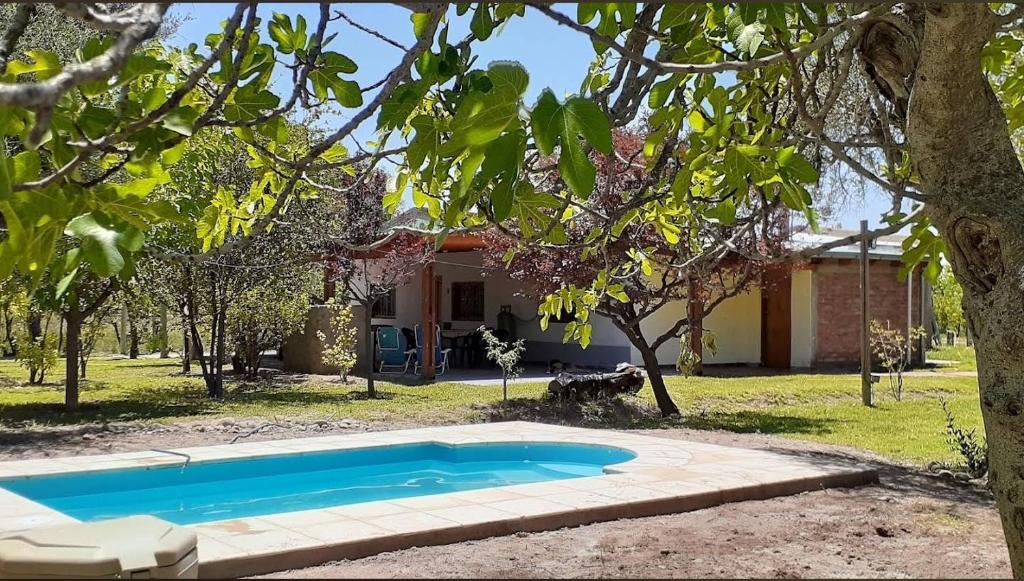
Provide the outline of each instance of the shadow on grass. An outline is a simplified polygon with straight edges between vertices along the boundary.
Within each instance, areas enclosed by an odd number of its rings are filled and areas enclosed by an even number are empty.
[[[770,414],[754,410],[742,410],[734,412],[714,412],[687,416],[682,423],[685,427],[701,430],[721,430],[739,433],[753,433],[776,434],[782,433],[795,434],[827,434],[833,432],[838,422],[833,421],[786,415]]]
[[[832,432],[834,422],[794,416],[776,415],[755,411],[719,412],[673,418],[662,417],[657,407],[637,398],[619,398],[583,401],[562,401],[552,398],[517,398],[490,405],[476,406],[486,421],[508,421],[517,420],[600,428],[631,429],[645,429],[669,427],[683,427],[704,430],[722,430],[743,433],[805,433],[818,434]]]
[[[97,401],[86,400],[81,402],[78,411],[68,412],[62,402],[0,404],[0,425],[13,426],[20,424],[57,425],[70,425],[88,423],[131,422],[181,416],[199,416],[215,413],[222,403],[205,397],[205,391],[200,388],[175,386],[168,386],[159,388],[141,388],[132,391],[130,397],[106,399]],[[104,388],[102,382],[90,382],[81,386],[81,393],[85,395]]]
[[[291,408],[298,410],[320,405],[339,406],[372,400],[389,401],[410,405],[423,402],[428,396],[404,392],[379,391],[374,399],[361,386],[332,386],[302,385],[298,386],[267,381],[225,381],[225,399],[217,400],[209,398],[203,384],[168,385],[136,388],[123,395],[97,401],[89,399],[89,393],[112,388],[107,382],[91,381],[80,386],[83,399],[78,410],[74,412],[67,411],[62,402],[36,402],[0,404],[0,427],[13,428],[36,425],[41,426],[69,426],[118,422],[156,421],[167,418],[190,417],[197,419],[224,413],[231,405],[266,406],[269,412],[275,412],[274,408]],[[55,386],[54,391],[63,391],[62,386]]]
[[[662,425],[680,425],[680,420],[661,417],[658,409],[637,398],[618,398],[578,401],[545,397],[541,398],[515,398],[491,404],[481,404],[474,407],[485,421],[527,421],[588,427],[629,429],[658,427]]]

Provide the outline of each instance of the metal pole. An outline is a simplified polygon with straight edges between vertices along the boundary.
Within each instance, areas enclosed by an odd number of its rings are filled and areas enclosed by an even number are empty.
[[[867,235],[868,227],[867,219],[860,222],[861,234],[860,257],[860,280],[862,321],[861,322],[861,368],[862,390],[862,403],[866,406],[873,406],[871,374],[870,329],[870,312],[869,305],[870,289],[868,245]]]

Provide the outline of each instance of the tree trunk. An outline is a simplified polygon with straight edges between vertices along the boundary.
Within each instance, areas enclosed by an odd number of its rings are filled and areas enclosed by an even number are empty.
[[[964,290],[963,304],[970,334],[977,346],[981,406],[989,447],[990,481],[1000,512],[1014,576],[1024,579],[1024,357],[1024,293],[1019,274],[1024,271],[1024,173],[1009,136],[1005,114],[981,68],[981,51],[994,32],[993,14],[987,4],[928,4],[908,114],[907,133],[912,162],[921,177],[927,211],[949,247],[953,271]]]
[[[637,345],[638,350],[640,351],[657,404],[663,416],[668,417],[680,414],[680,410],[672,399],[668,391],[658,362],[656,353],[653,349],[646,345],[641,346]]]
[[[66,345],[65,358],[66,362],[65,385],[65,407],[68,412],[75,412],[79,406],[79,357],[82,320],[82,316],[78,308],[77,301],[71,300],[71,310],[66,313],[64,318],[67,322],[66,335]]]
[[[376,392],[374,378],[374,357],[375,353],[372,326],[372,315],[373,305],[372,301],[366,304],[364,310],[364,336],[365,354],[367,385],[367,393],[369,398],[376,398]]]
[[[216,369],[214,390],[210,393],[214,398],[219,399],[223,398],[224,394],[223,385],[223,371],[226,347],[225,346],[226,302],[226,291],[221,287],[218,305],[219,308],[216,314],[217,320],[215,340],[216,350],[215,355],[211,350],[211,368]]]
[[[191,372],[191,356],[193,348],[187,325],[183,325],[182,350],[181,356],[182,360],[182,367],[181,371],[184,376]]]
[[[119,346],[119,353],[123,355],[128,355],[128,309],[126,303],[122,303],[120,309],[120,330],[118,334]]]
[[[167,359],[169,356],[169,345],[168,312],[167,306],[162,306],[160,314],[160,344],[159,359]]]
[[[134,320],[131,320],[129,324],[129,359],[138,359],[140,352],[139,345],[140,347],[140,335],[139,330]]]
[[[657,357],[656,351],[648,344],[642,333],[632,328],[617,325],[626,335],[640,353],[655,397],[656,402],[664,418],[680,414],[680,410],[674,402],[666,387]]]
[[[10,305],[8,305],[4,312],[4,318],[5,340],[9,351],[8,355],[16,355],[17,349],[13,329],[14,320],[10,312]]]

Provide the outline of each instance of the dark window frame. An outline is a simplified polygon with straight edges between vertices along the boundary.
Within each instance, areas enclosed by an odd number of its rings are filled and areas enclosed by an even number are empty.
[[[372,307],[372,318],[387,319],[397,319],[397,294],[395,288],[390,288],[386,294],[377,298]]]
[[[486,302],[484,281],[466,281],[464,282],[455,282],[451,283],[451,319],[454,321],[461,321],[480,322],[484,321],[486,309]],[[471,291],[479,293],[478,300],[470,302],[462,298],[464,294]],[[472,309],[472,312],[463,311],[465,309]],[[472,302],[479,303],[474,308]]]

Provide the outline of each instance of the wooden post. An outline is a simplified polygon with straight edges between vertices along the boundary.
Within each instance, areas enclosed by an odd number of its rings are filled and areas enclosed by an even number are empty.
[[[869,303],[870,295],[869,256],[868,252],[869,244],[867,238],[868,224],[867,220],[862,220],[860,224],[861,235],[860,256],[860,274],[861,308],[862,319],[861,324],[861,368],[862,390],[862,403],[866,406],[873,406],[871,374],[870,331],[870,307]]]
[[[420,376],[424,379],[433,379],[435,374],[435,344],[437,317],[435,312],[435,304],[434,265],[432,261],[426,263],[422,271],[421,292],[421,319],[423,359]]]
[[[906,334],[905,338],[906,344],[906,348],[907,366],[913,365],[914,361],[913,354],[913,344],[912,335],[913,323],[912,319],[913,315],[913,282],[914,268],[912,267],[908,273],[907,278],[907,287]]]
[[[701,288],[700,281],[694,278],[690,280],[688,292],[688,315],[690,331],[690,347],[697,359],[697,361],[692,371],[692,375],[701,375],[703,364],[703,315],[704,307],[703,298],[701,294]]]

